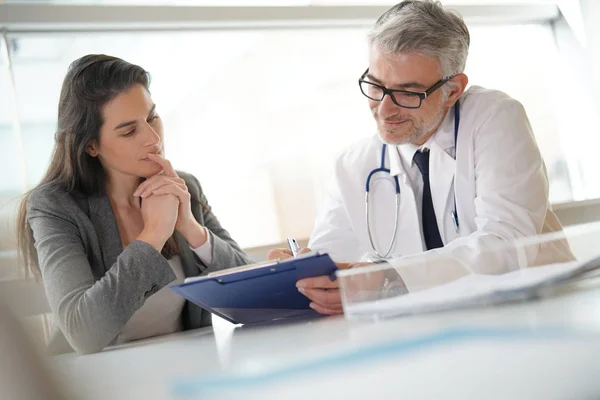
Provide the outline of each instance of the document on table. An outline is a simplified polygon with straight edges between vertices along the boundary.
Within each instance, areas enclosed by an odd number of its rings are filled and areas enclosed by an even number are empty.
[[[439,311],[458,308],[489,305],[529,299],[546,295],[559,285],[573,281],[587,274],[600,271],[600,257],[584,262],[574,261],[543,266],[526,268],[500,275],[471,274],[446,284],[420,291],[413,292],[390,298],[344,305],[344,312],[350,317],[389,317]]]

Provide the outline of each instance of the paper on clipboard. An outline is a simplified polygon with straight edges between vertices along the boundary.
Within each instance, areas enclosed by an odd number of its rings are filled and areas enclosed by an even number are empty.
[[[265,261],[246,265],[242,266],[234,267],[212,272],[206,275],[194,277],[186,278],[183,283],[189,283],[197,281],[215,277],[228,275],[240,272],[248,271],[277,265],[299,259],[306,258],[314,256],[318,254],[318,252],[314,251],[301,254],[294,258],[290,258],[285,260],[278,259]]]

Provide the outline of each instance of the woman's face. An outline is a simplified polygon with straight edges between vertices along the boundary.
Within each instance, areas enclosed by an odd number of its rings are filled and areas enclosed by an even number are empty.
[[[103,120],[98,143],[92,143],[88,148],[88,154],[98,158],[108,176],[119,174],[148,178],[160,172],[162,168],[147,158],[149,153],[164,155],[163,132],[163,127],[150,95],[143,85],[136,84],[105,105],[101,111]]]

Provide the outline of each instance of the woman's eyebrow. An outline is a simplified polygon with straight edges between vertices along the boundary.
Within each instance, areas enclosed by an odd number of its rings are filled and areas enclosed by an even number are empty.
[[[132,121],[123,122],[118,125],[113,129],[116,130],[117,130],[127,126],[135,124],[137,122],[136,120],[132,120]],[[156,104],[153,104],[148,114],[149,115],[151,115],[154,111],[156,107]]]

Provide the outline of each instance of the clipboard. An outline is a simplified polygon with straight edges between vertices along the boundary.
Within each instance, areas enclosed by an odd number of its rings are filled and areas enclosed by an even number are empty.
[[[282,261],[278,260],[223,270],[204,276],[186,279],[184,283],[169,287],[188,300],[208,311],[234,324],[251,324],[271,321],[279,319],[319,314],[309,307],[310,300],[298,291],[295,284],[298,280],[310,277],[326,275],[335,280],[336,265],[327,253],[312,252]]]

